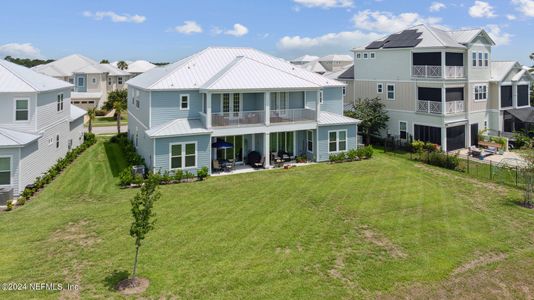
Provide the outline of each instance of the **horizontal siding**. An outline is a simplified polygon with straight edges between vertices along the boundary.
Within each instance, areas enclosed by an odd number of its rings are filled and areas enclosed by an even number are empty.
[[[150,114],[149,115],[150,107],[150,93],[142,90],[129,87],[128,90],[128,105],[127,103],[128,112],[145,125],[146,128],[148,128],[150,123],[150,118],[149,120]],[[136,99],[138,99],[141,107],[137,108],[133,99],[138,91],[139,95]]]
[[[61,90],[41,93],[37,95],[37,126],[38,130],[42,129],[54,124],[59,120],[63,119],[68,119],[70,116],[70,88]],[[62,111],[57,111],[57,98],[59,94],[64,94],[64,105]]]
[[[128,122],[128,132],[129,138],[133,141],[135,146],[135,134],[137,130],[138,136],[138,144],[136,148],[137,152],[143,157],[147,166],[151,169],[153,168],[153,140],[147,135],[145,131],[146,131],[140,123],[131,117]]]
[[[19,190],[19,172],[19,148],[0,148],[0,157],[2,157],[6,156],[11,157],[11,180],[10,184],[7,188],[12,188],[13,190],[14,195],[19,195],[20,191]],[[0,186],[1,187],[7,187],[5,186]]]
[[[325,88],[323,91],[323,102],[321,106],[321,111],[331,112],[336,114],[343,115],[343,96],[341,87],[337,87],[335,88]]]
[[[201,94],[197,91],[155,91],[151,92],[152,96],[151,101],[151,116],[152,122],[151,126],[156,126],[163,123],[180,118],[197,119],[199,118],[199,112],[201,112],[202,107]],[[189,94],[189,110],[180,110],[179,104],[180,104],[179,98],[181,94]]]
[[[199,169],[205,166],[211,169],[211,160],[210,156],[211,144],[211,139],[210,135],[200,135],[196,136],[178,137],[155,139],[155,150],[155,164],[154,168],[157,170],[169,170],[169,159],[170,161],[169,145],[172,143],[176,143],[197,142],[197,168],[194,170],[190,170],[191,172],[196,173],[196,169]]]
[[[357,136],[357,125],[340,125],[338,126],[322,126],[318,128],[319,135],[318,138],[318,147],[317,147],[319,155],[318,156],[318,161],[326,161],[329,159],[328,146],[328,132],[332,130],[342,130],[347,129],[347,150],[354,149],[356,148],[357,140],[356,136]]]
[[[377,97],[381,99],[388,109],[411,111],[415,111],[416,94],[415,83],[405,82],[390,82],[386,81],[382,82],[370,81],[355,81],[354,83],[355,99],[364,99],[368,98],[371,99]],[[387,84],[395,84],[395,100],[387,100],[387,92],[386,94]],[[377,90],[377,83],[383,83],[383,92],[378,94]]]
[[[79,146],[83,143],[83,137],[84,127],[83,122],[84,118],[82,117],[83,118],[78,118],[78,119],[71,122],[70,122],[69,126],[70,130],[70,138],[72,141],[72,148],[75,148]]]
[[[0,127],[3,127],[15,130],[34,132],[36,127],[36,111],[37,93],[0,93],[0,103],[2,103],[2,107],[0,110]],[[15,98],[26,98],[30,100],[29,103],[30,110],[29,115],[29,121],[15,122]]]

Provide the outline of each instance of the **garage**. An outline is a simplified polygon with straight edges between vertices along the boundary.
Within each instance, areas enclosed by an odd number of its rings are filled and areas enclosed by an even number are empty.
[[[459,126],[449,127],[446,129],[447,151],[452,151],[465,148],[465,125],[461,125]]]

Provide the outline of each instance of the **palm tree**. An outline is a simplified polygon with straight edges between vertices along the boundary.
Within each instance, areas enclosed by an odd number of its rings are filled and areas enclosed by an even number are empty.
[[[121,70],[124,70],[128,68],[128,64],[124,61],[120,60],[122,61],[120,61],[117,63],[117,67]]]
[[[96,116],[96,107],[89,109],[87,113],[89,118],[88,129],[89,132],[92,133],[92,122],[95,120]]]
[[[104,108],[109,110],[114,109],[115,111],[115,115],[117,122],[117,132],[120,133],[120,129],[121,115],[127,108],[128,91],[125,89],[121,89],[123,90],[118,90],[109,92],[107,101],[104,105]]]
[[[121,129],[121,117],[122,113],[126,108],[126,107],[123,102],[124,101],[116,101],[114,102],[113,103],[113,107],[115,110],[116,119],[117,123],[117,133],[120,134],[121,132],[120,127]]]

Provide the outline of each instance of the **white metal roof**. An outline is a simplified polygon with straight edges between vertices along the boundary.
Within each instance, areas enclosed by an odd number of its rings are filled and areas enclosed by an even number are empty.
[[[325,77],[337,80],[344,80],[340,78],[339,77],[350,69],[355,65],[351,64],[337,71],[326,72],[326,73],[322,75],[325,76]]]
[[[340,115],[333,113],[324,111],[320,111],[318,121],[318,126],[334,125],[353,124],[357,124],[361,122],[360,120],[355,119],[341,115]]]
[[[73,121],[79,118],[84,116],[87,112],[81,108],[80,108],[75,105],[70,105],[70,116],[69,121]]]
[[[212,131],[205,129],[203,125],[200,120],[196,119],[176,119],[152,128],[146,131],[146,134],[150,137],[154,138],[161,137],[174,136],[187,135],[204,134],[208,134],[212,132]]]
[[[305,55],[301,56],[290,61],[293,63],[304,63],[314,61],[319,59],[319,57],[317,56],[308,55]]]
[[[40,135],[32,134],[24,132],[17,131],[5,128],[0,128],[0,147],[21,147],[41,137]]]
[[[491,76],[491,80],[494,81],[502,81],[514,67],[520,67],[519,63],[518,63],[514,61],[492,61],[491,64],[491,70],[490,68]]]
[[[0,59],[0,92],[37,92],[53,90],[72,87],[72,85],[66,82],[41,74],[34,71],[28,68]]]
[[[343,86],[343,83],[330,79],[298,67],[280,58],[277,58],[255,49],[248,48],[211,47],[170,65],[153,69],[126,82],[130,85],[149,90],[172,90],[197,89],[209,82],[223,70],[228,69],[230,64],[235,63],[235,59],[239,57],[244,57],[261,63],[270,67],[269,70],[273,68],[291,75],[292,80],[301,82],[303,80],[310,82],[320,87],[337,86]],[[262,76],[262,72],[257,72],[256,76]],[[266,78],[270,76],[271,70],[269,74],[265,74]],[[261,70],[267,70],[265,67]]]
[[[100,92],[71,92],[71,99],[74,100],[85,100],[92,99],[90,100],[99,99],[102,97],[102,93]]]
[[[126,62],[128,66],[126,70],[130,73],[143,73],[148,71],[156,67],[158,67],[157,66],[145,60],[139,60],[135,61],[128,61]],[[117,67],[118,62],[114,62],[110,65],[112,65],[115,67]]]
[[[353,61],[353,57],[349,56],[351,55],[337,54],[330,54],[332,55],[327,55],[322,57],[318,59],[320,62],[337,61],[342,61],[351,62]]]
[[[33,68],[36,71],[43,74],[56,77],[64,77],[71,76],[75,73],[83,73],[92,74],[109,73],[110,75],[121,76],[126,76],[130,73],[128,73],[108,64],[101,64],[91,59],[79,54],[74,54],[49,63],[37,66]]]
[[[326,72],[327,71],[321,63],[317,60],[315,60],[302,65],[302,68],[312,72],[322,74]],[[333,79],[335,78],[327,77]]]

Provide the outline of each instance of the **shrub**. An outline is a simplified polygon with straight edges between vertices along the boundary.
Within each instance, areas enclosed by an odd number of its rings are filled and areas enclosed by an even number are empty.
[[[96,138],[95,134],[89,132],[85,132],[84,135],[84,144],[88,145],[88,146],[92,145],[96,143]]]
[[[174,173],[174,177],[173,175],[174,180],[180,182],[183,177],[183,171],[181,170],[175,170]]]
[[[518,131],[520,132],[515,132],[513,133],[514,143],[515,148],[519,148],[528,147],[532,144],[532,140],[527,133],[523,131]]]
[[[413,152],[417,153],[421,153],[423,151],[425,144],[424,142],[417,140],[416,140],[411,143],[411,147],[413,151]]]
[[[366,146],[362,148],[364,156],[369,159],[372,158],[374,151],[373,147],[371,145],[367,145],[369,146]]]
[[[345,152],[339,152],[337,153],[333,153],[329,155],[329,158],[330,162],[342,162],[346,159],[346,155]]]
[[[21,194],[21,195],[20,199],[21,198],[25,200],[29,200],[32,195],[33,197],[34,191],[34,190],[30,188],[25,188]]]
[[[427,143],[424,143],[423,149],[427,151],[428,152],[434,152],[438,151],[439,146],[436,144],[429,142],[425,142]]]
[[[361,158],[358,155],[358,150],[356,149],[352,149],[348,151],[347,150],[346,156],[349,160],[353,161],[357,159],[357,158]]]
[[[17,205],[21,205],[21,206],[25,204],[26,202],[26,198],[24,197],[19,197],[17,200]]]
[[[108,112],[104,110],[95,110],[95,116],[105,116]]]
[[[490,139],[490,141],[498,144],[502,147],[506,147],[507,139],[503,137],[493,136],[491,136]]]
[[[457,169],[459,162],[458,154],[454,155],[447,155],[446,153],[440,152],[431,152],[430,154],[429,152],[428,163],[435,166],[436,166],[453,170]]]
[[[131,167],[127,167],[121,171],[119,175],[119,185],[122,186],[128,186],[133,183],[134,179],[134,177],[131,171]]]
[[[195,177],[195,176],[192,172],[188,171],[184,171],[186,172],[183,172],[183,178],[186,179],[191,179]]]
[[[11,211],[13,208],[13,202],[12,200],[8,200],[6,204],[7,208],[6,207],[6,211]]]
[[[197,171],[197,176],[200,181],[201,181],[205,178],[208,177],[209,173],[209,169],[205,166],[198,170]]]

